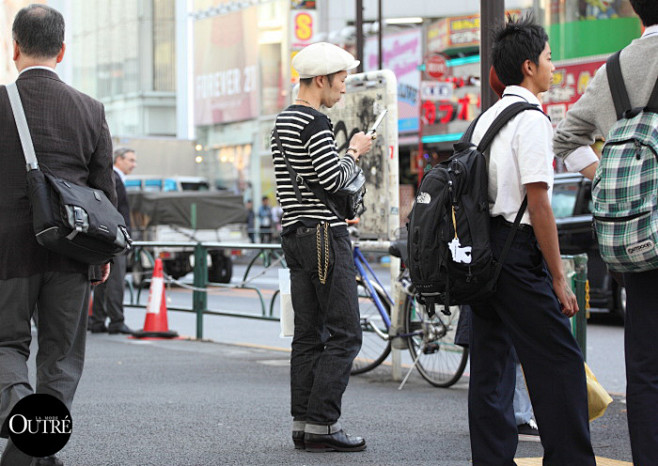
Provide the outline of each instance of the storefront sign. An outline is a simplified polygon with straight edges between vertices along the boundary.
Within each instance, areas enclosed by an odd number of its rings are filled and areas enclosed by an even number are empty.
[[[473,15],[439,19],[428,27],[427,40],[427,50],[431,52],[441,52],[451,48],[472,47],[477,47],[480,42],[480,14]],[[505,14],[510,14],[514,16],[519,16],[522,10],[508,10]]]
[[[591,80],[600,66],[605,63],[606,57],[597,56],[586,59],[577,59],[555,63],[556,68],[553,75],[553,83],[550,89],[544,95],[542,99],[545,112],[551,117],[552,123],[555,126],[564,118],[569,108],[582,96]]]
[[[445,99],[449,99],[452,97],[453,93],[454,84],[451,82],[429,81],[421,81],[421,99],[423,100],[436,101]]]
[[[291,9],[316,9],[316,0],[291,0]]]
[[[291,47],[298,50],[311,43],[314,42],[314,38],[317,27],[317,13],[313,10],[291,10]]]
[[[259,114],[258,36],[253,30],[253,25],[257,23],[257,8],[249,8],[238,12],[223,16],[218,16],[196,21],[194,29],[194,105],[195,125],[202,126],[256,118]]]

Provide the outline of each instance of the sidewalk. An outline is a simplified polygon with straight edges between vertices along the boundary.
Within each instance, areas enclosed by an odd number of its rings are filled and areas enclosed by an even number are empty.
[[[467,390],[463,382],[450,389],[437,390],[418,377],[413,377],[400,392],[385,368],[352,379],[344,397],[342,421],[347,431],[365,437],[369,445],[365,452],[312,454],[294,450],[290,440],[289,395],[289,365],[287,352],[196,341],[135,341],[122,336],[89,335],[85,370],[72,410],[73,434],[69,443],[59,455],[66,465],[269,465],[423,465],[464,466],[471,464],[466,408]],[[624,405],[615,400],[604,417],[591,424],[596,455],[630,462]],[[517,458],[539,458],[542,454],[541,443],[520,441]],[[533,460],[523,460],[518,465],[540,464]]]

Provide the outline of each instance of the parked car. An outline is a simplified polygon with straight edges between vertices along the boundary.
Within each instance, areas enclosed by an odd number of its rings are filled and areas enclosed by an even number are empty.
[[[617,314],[623,318],[625,314],[626,302],[626,296],[624,287],[619,285],[611,275],[608,270],[600,255],[597,242],[593,234],[592,223],[591,181],[579,174],[557,174],[555,178],[552,199],[552,206],[557,225],[561,254],[575,254],[586,253],[588,257],[588,273],[590,304],[592,308],[606,309]]]

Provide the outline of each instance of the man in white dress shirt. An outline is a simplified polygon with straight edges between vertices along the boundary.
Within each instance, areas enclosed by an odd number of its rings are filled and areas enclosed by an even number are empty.
[[[562,267],[555,222],[550,202],[553,179],[552,125],[541,111],[524,111],[512,119],[495,137],[489,149],[489,194],[491,222],[491,240],[494,257],[498,258],[526,194],[528,206],[502,268],[495,295],[487,303],[472,304],[471,373],[469,392],[469,423],[473,465],[512,465],[518,439],[513,407],[515,380],[514,348],[523,366],[544,449],[544,464],[591,466],[595,464],[589,433],[586,386],[582,355],[570,330],[568,318],[578,311],[577,303]],[[524,101],[540,107],[538,95],[549,89],[554,68],[546,32],[527,18],[516,21],[511,19],[496,31],[492,54],[494,68],[500,80],[506,87],[502,98],[480,117],[471,141],[477,144],[496,117],[511,104]]]

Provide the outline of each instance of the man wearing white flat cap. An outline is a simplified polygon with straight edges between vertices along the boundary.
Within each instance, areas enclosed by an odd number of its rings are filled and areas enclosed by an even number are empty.
[[[301,50],[293,59],[292,65],[300,75],[300,88],[297,100],[277,116],[271,142],[279,205],[283,208],[282,227],[282,246],[290,273],[294,323],[291,359],[291,413],[293,417],[292,436],[295,448],[314,452],[329,451],[362,451],[366,446],[364,438],[346,435],[339,423],[342,396],[347,386],[353,360],[360,350],[362,338],[354,267],[350,240],[345,219],[337,217],[306,185],[318,185],[328,193],[334,193],[345,185],[359,158],[371,149],[373,139],[362,132],[354,134],[343,157],[338,154],[331,119],[317,110],[322,106],[330,108],[337,103],[345,92],[346,73],[360,64],[350,53],[330,43],[315,43]],[[278,136],[284,155],[277,147]],[[295,183],[301,197],[296,195]],[[290,171],[284,156],[290,164]]]

